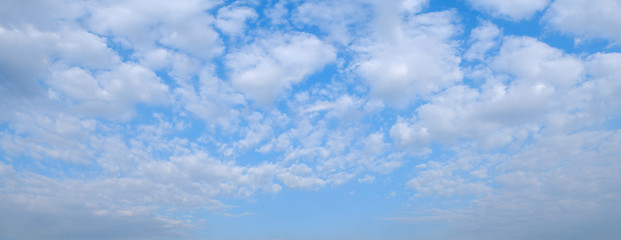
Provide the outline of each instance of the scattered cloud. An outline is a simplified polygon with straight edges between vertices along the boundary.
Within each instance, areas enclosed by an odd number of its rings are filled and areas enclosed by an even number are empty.
[[[306,238],[407,239],[411,236],[432,239],[494,239],[501,235],[508,239],[615,239],[619,234],[621,184],[619,156],[621,112],[621,55],[618,51],[620,3],[610,0],[566,0],[492,1],[470,0],[464,4],[421,0],[305,1],[142,1],[18,1],[6,0],[0,13],[0,144],[0,239],[302,239]],[[540,30],[524,36],[522,25]]]

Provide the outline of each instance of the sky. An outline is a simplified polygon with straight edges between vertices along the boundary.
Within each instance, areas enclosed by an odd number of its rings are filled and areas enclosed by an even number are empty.
[[[368,240],[617,239],[621,232],[621,13],[620,0],[264,0],[0,0],[0,240],[52,239],[235,240],[290,240],[345,239]]]

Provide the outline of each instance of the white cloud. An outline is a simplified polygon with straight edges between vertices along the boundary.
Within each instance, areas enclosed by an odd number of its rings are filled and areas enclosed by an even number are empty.
[[[411,148],[411,150],[424,154],[429,152],[428,146],[430,137],[428,132],[426,128],[415,128],[409,124],[405,119],[399,118],[395,124],[391,127],[390,132],[390,137],[396,141],[396,144],[404,148]]]
[[[515,21],[520,20],[528,19],[532,17],[535,13],[542,10],[549,4],[550,0],[505,0],[501,1],[491,0],[467,0],[474,8],[486,11],[497,17],[507,18]]]
[[[415,191],[417,196],[419,197],[431,195],[447,196],[458,195],[484,195],[491,192],[492,188],[482,181],[478,182],[472,181],[470,179],[461,177],[457,174],[451,171],[449,167],[446,166],[440,169],[434,169],[418,171],[417,176],[406,183],[406,187]],[[430,168],[433,168],[433,162]]]
[[[591,115],[599,117],[601,119],[606,118],[606,116],[614,118],[619,116],[618,110],[621,104],[617,97],[621,92],[621,84],[618,80],[621,76],[621,70],[619,66],[621,63],[621,53],[598,53],[588,57],[586,61],[586,71],[588,75],[592,77],[592,81],[587,82],[578,90],[579,94],[583,96],[581,100],[587,100],[589,105],[583,106],[585,111],[589,112]]]
[[[78,67],[70,68],[53,72],[50,81],[50,85],[57,91],[64,93],[69,97],[78,101],[91,101],[105,98],[108,93],[100,88],[99,82],[88,72]]]
[[[359,110],[362,108],[363,100],[349,95],[342,95],[337,99],[333,101],[319,101],[302,111],[312,114],[315,112],[326,112],[326,118],[334,118],[341,119],[345,118],[351,120],[358,118],[362,115],[362,111]]]
[[[499,52],[488,64],[492,74],[485,77],[485,83],[478,89],[465,86],[453,86],[431,98],[429,102],[418,108],[415,121],[406,122],[401,119],[394,124],[391,130],[391,137],[403,146],[420,149],[430,142],[436,142],[451,145],[467,139],[474,141],[475,145],[486,149],[503,147],[510,143],[519,144],[532,134],[537,133],[542,127],[557,128],[555,121],[546,122],[546,119],[556,113],[570,113],[580,115],[575,109],[583,109],[582,103],[574,100],[582,98],[583,94],[566,95],[570,89],[579,90],[578,82],[584,81],[585,71],[583,62],[579,59],[531,38],[521,37],[505,37]]]
[[[112,176],[118,176],[129,173],[135,168],[138,160],[140,160],[125,143],[121,136],[112,136],[108,137],[92,138],[91,146],[95,152],[101,153],[97,158],[97,163],[108,173]]]
[[[258,113],[253,113],[252,116],[248,117],[249,125],[246,129],[242,129],[241,132],[245,133],[245,136],[233,144],[239,151],[243,151],[256,146],[269,137],[273,134],[272,126],[274,125],[269,119],[265,119],[262,114]]]
[[[172,48],[173,49],[182,51],[190,55],[205,59],[218,55],[223,51],[223,45],[222,47],[218,34],[208,25],[212,20],[208,19],[197,18],[199,19],[188,19],[186,23],[164,29],[164,36],[158,41],[161,43]]]
[[[167,88],[154,73],[139,65],[131,63],[122,63],[117,54],[108,48],[104,39],[82,30],[65,30],[57,32],[44,32],[30,27],[8,30],[0,27],[0,46],[5,52],[17,57],[0,60],[5,71],[0,76],[0,89],[8,94],[20,96],[36,96],[65,101],[70,104],[76,104],[79,111],[90,116],[105,116],[118,119],[127,119],[132,116],[132,105],[137,102],[152,103],[161,103],[167,101]],[[45,87],[49,87],[48,92],[44,92]]]
[[[96,130],[97,123],[89,119],[81,119],[70,115],[60,114],[49,116],[42,114],[37,114],[19,113],[15,123],[11,125],[17,132],[13,134],[4,132],[0,132],[0,147],[5,151],[11,155],[20,156],[26,156],[43,161],[52,159],[82,164],[87,164],[91,162],[94,156],[94,152],[90,148],[88,144],[91,141],[89,135]]]
[[[558,87],[570,86],[582,80],[584,72],[584,68],[578,59],[569,55],[564,54],[561,50],[553,48],[548,45],[533,38],[525,37],[507,37],[503,42],[499,55],[494,60],[492,65],[495,70],[511,74],[517,78],[529,81],[537,81],[551,84]]]
[[[270,21],[273,25],[283,25],[289,22],[288,18],[289,12],[288,8],[285,5],[287,4],[287,0],[278,0],[280,1],[275,1],[275,3],[269,8],[265,10],[265,14],[266,16]]]
[[[401,7],[402,11],[404,11],[409,14],[417,13],[421,11],[425,7],[429,4],[429,0],[401,0]]]
[[[56,50],[61,57],[61,61],[66,64],[74,66],[76,65],[94,69],[109,69],[120,63],[120,60],[116,53],[111,50],[107,45],[106,40],[91,33],[84,31],[71,31],[61,33],[61,37],[58,41]]]
[[[172,61],[173,63],[174,54],[167,50],[163,48],[155,48],[150,50],[142,52],[133,56],[139,59],[140,64],[154,71],[168,68],[171,65],[173,65]]]
[[[94,76],[86,70],[78,68],[59,69],[53,72],[50,81],[51,89],[60,93],[67,98],[69,104],[74,103],[79,111],[89,116],[102,116],[114,119],[129,120],[134,114],[133,109],[134,103],[163,103],[168,101],[168,86],[162,83],[160,78],[155,75],[155,73],[139,65],[122,63],[111,71],[107,71]]]
[[[383,100],[397,106],[403,106],[408,104],[417,97],[426,97],[435,92],[461,81],[462,75],[459,65],[461,59],[457,56],[456,43],[450,40],[459,29],[454,23],[455,17],[453,12],[434,12],[409,16],[406,22],[399,20],[392,21],[389,16],[379,15],[377,21],[377,32],[368,41],[362,42],[356,48],[361,52],[356,61],[357,73],[364,78],[371,88],[371,93]]]
[[[243,92],[248,98],[253,100],[260,105],[266,105],[272,103],[281,94],[294,84],[298,83],[313,73],[321,69],[326,65],[334,61],[336,57],[335,50],[332,46],[325,43],[313,35],[302,33],[275,35],[265,39],[260,39],[252,44],[226,55],[226,64],[230,70],[231,79],[233,86]]]
[[[497,187],[490,194],[472,201],[473,207],[457,211],[460,216],[456,218],[457,229],[469,232],[485,225],[487,232],[470,235],[472,239],[494,239],[498,233],[510,231],[515,234],[508,239],[544,238],[549,235],[550,229],[558,231],[564,239],[583,234],[597,232],[594,237],[604,239],[612,239],[619,231],[612,229],[607,222],[619,220],[618,215],[621,209],[615,204],[621,197],[614,189],[621,185],[621,180],[616,173],[621,167],[614,157],[619,152],[614,145],[619,144],[619,131],[601,132],[595,131],[557,136],[551,135],[543,136],[534,144],[514,155],[490,157],[481,164],[492,166],[494,177],[487,178]],[[534,213],[538,218],[531,218]]]
[[[179,87],[173,90],[183,107],[195,116],[200,118],[210,123],[216,123],[222,126],[227,126],[234,125],[238,120],[240,114],[239,110],[236,110],[235,106],[242,106],[246,105],[246,100],[242,94],[234,89],[228,81],[224,81],[214,76],[212,68],[207,67],[200,71],[198,85],[196,88],[191,81],[182,81]]]
[[[243,33],[247,29],[246,21],[258,18],[258,16],[254,9],[247,7],[232,7],[231,6],[227,7],[219,8],[215,25],[217,27],[224,33],[231,36],[238,36]]]
[[[97,76],[103,89],[111,95],[114,100],[122,102],[133,102],[160,103],[166,101],[167,96],[168,86],[162,83],[155,73],[139,65],[131,64],[122,64],[119,68],[114,71],[109,72],[105,72]]]
[[[621,179],[612,173],[621,166],[612,160],[617,151],[613,146],[619,141],[618,130],[592,130],[605,129],[604,122],[619,118],[612,108],[618,108],[618,101],[609,97],[621,89],[615,81],[620,74],[617,67],[620,59],[617,53],[601,53],[580,57],[567,54],[533,38],[508,36],[500,38],[496,36],[499,46],[498,55],[480,58],[481,87],[453,86],[431,98],[430,102],[419,107],[411,120],[398,119],[391,130],[391,137],[398,143],[406,143],[409,148],[420,147],[425,131],[431,141],[452,149],[456,156],[431,160],[416,167],[416,174],[405,186],[415,192],[415,198],[426,198],[459,196],[469,206],[461,208],[449,207],[448,212],[436,214],[439,218],[453,219],[457,235],[469,239],[495,239],[499,233],[514,232],[510,239],[546,238],[550,228],[565,233],[564,237],[572,237],[588,231],[602,231],[602,238],[607,239],[614,235],[605,222],[615,220],[620,209],[611,205],[621,196],[608,190],[621,184]],[[603,218],[598,226],[585,224]],[[479,233],[482,227],[488,230]],[[533,219],[533,213],[540,217]]]
[[[297,23],[314,26],[329,34],[325,39],[329,41],[334,41],[343,45],[349,45],[356,33],[356,29],[352,24],[363,22],[371,17],[369,11],[362,6],[359,2],[353,1],[309,1],[302,4],[295,9],[292,19]]]
[[[371,175],[365,175],[364,177],[358,178],[358,181],[362,183],[372,183],[375,179],[375,177]]]
[[[617,44],[621,43],[621,16],[617,13],[621,11],[621,2],[614,0],[556,0],[551,5],[542,20],[552,29],[556,30],[576,36],[579,39],[604,38],[616,40]]]
[[[107,36],[113,36],[112,39],[128,48],[132,48],[136,51],[142,51],[152,49],[159,43],[173,49],[182,51],[197,57],[208,59],[221,53],[223,49],[221,41],[218,35],[211,27],[214,21],[214,17],[204,12],[216,6],[219,1],[206,1],[194,0],[181,2],[134,0],[130,1],[115,1],[92,4],[91,9],[91,14],[87,20],[87,26],[94,32]]]
[[[470,46],[468,50],[464,54],[464,58],[468,60],[484,60],[486,57],[486,53],[499,44],[502,33],[500,29],[497,26],[490,22],[483,22],[478,26],[471,31],[469,38]]]
[[[274,181],[277,174],[284,173],[280,165],[265,162],[252,166],[241,166],[230,160],[220,160],[210,156],[192,143],[172,136],[177,131],[172,124],[157,116],[158,120],[153,124],[145,124],[121,129],[134,136],[126,141],[118,136],[105,136],[118,131],[117,126],[62,115],[52,117],[26,116],[12,128],[18,132],[13,135],[3,132],[0,136],[3,151],[11,156],[29,155],[44,163],[54,159],[74,162],[85,168],[95,163],[106,172],[98,176],[91,176],[89,172],[77,173],[87,175],[84,179],[46,177],[35,173],[27,172],[23,175],[14,171],[11,166],[0,162],[0,209],[14,217],[18,224],[41,225],[41,230],[51,225],[50,231],[35,231],[26,234],[21,227],[3,229],[0,236],[7,237],[19,236],[31,239],[39,238],[43,233],[58,234],[58,238],[69,238],[102,232],[101,239],[118,238],[105,232],[111,229],[133,228],[124,236],[134,239],[151,239],[153,234],[174,237],[180,231],[193,226],[188,220],[181,221],[171,217],[158,214],[162,205],[173,206],[177,212],[202,208],[225,215],[230,206],[225,205],[214,199],[221,196],[247,197],[259,191],[278,193],[283,188]],[[38,217],[62,219],[63,224],[36,221]],[[80,225],[80,221],[87,221],[97,227]],[[62,165],[71,169],[77,165]],[[51,172],[56,164],[50,164]],[[62,173],[66,170],[56,169]]]
[[[507,232],[507,239],[546,239],[545,229],[567,233],[568,238],[582,232],[601,232],[604,239],[619,230],[605,228],[620,219],[620,165],[616,158],[621,139],[618,129],[621,105],[621,54],[594,48],[575,56],[555,47],[546,36],[505,36],[502,31],[513,32],[512,24],[494,25],[487,16],[458,8],[441,12],[425,11],[426,6],[445,8],[425,0],[271,1],[215,1],[193,0],[178,2],[161,0],[99,1],[5,1],[0,13],[0,129],[0,213],[0,238],[49,239],[122,239],[185,238],[179,232],[192,232],[211,214],[240,217],[249,214],[243,209],[236,215],[225,202],[250,203],[258,196],[288,192],[282,189],[317,190],[342,185],[371,187],[366,191],[355,191],[357,196],[391,197],[393,203],[414,195],[396,208],[434,208],[432,216],[399,219],[439,220],[461,226],[466,233],[455,238],[492,239]],[[547,12],[541,24],[580,39],[603,38],[619,40],[615,15],[596,13],[619,9],[617,2],[595,1],[589,5],[581,1],[556,0]],[[471,1],[473,6],[501,18],[525,21],[544,9],[550,1]],[[476,17],[478,23],[465,40],[462,32]],[[405,186],[406,193],[392,190]]]
[[[295,109],[295,114],[289,115],[285,124],[273,128],[275,133],[267,139],[265,144],[256,150],[263,154],[274,154],[285,163],[304,163],[314,167],[316,177],[322,180],[327,184],[337,185],[351,180],[360,175],[376,173],[385,174],[389,173],[403,164],[400,158],[400,154],[391,155],[392,146],[387,142],[385,134],[381,131],[365,133],[366,125],[361,123],[377,112],[365,110],[368,103],[358,97],[347,94],[340,94],[339,88],[329,88],[331,91],[324,91],[322,87],[318,87],[296,94],[294,102],[290,102],[290,108]],[[282,175],[291,182],[297,182],[297,175],[292,173],[293,177],[287,174]],[[285,120],[271,120],[274,124]],[[303,175],[299,177],[309,177]]]
[[[282,181],[287,187],[295,189],[315,189],[323,186],[327,183],[325,181],[317,177],[312,174],[313,170],[306,165],[307,164],[295,164],[289,167],[288,171],[278,175],[278,179]]]

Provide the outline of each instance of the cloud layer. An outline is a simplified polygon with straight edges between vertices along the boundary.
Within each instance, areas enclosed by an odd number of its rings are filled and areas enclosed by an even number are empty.
[[[309,239],[303,233],[313,230],[318,238],[338,237],[369,239],[498,239],[615,239],[619,234],[621,190],[621,131],[621,69],[619,3],[612,0],[561,0],[499,1],[471,0],[451,6],[433,1],[394,0],[386,1],[182,1],[19,1],[5,0],[0,11],[0,131],[0,239],[246,239],[250,233],[255,239]],[[300,218],[323,220],[280,230],[274,219]],[[363,236],[343,222],[354,224],[370,234]],[[353,217],[342,221],[331,212]]]

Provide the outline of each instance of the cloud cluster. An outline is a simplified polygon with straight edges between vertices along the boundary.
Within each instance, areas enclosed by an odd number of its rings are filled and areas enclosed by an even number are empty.
[[[502,233],[511,232],[511,239],[550,237],[550,229],[565,232],[564,237],[582,236],[587,232],[600,232],[596,238],[610,239],[616,234],[606,225],[583,225],[585,221],[608,221],[616,218],[619,208],[609,205],[621,196],[613,190],[621,181],[618,175],[608,171],[620,168],[613,157],[618,139],[618,130],[604,130],[611,117],[618,120],[618,115],[610,104],[616,105],[618,101],[609,98],[610,93],[618,91],[616,81],[610,81],[612,76],[619,76],[615,66],[621,64],[617,58],[618,53],[600,53],[579,57],[566,54],[535,39],[525,37],[505,36],[493,43],[486,39],[485,45],[475,40],[472,46],[498,46],[497,53],[488,57],[470,73],[484,81],[480,87],[454,86],[435,96],[427,103],[418,108],[410,119],[399,119],[390,130],[391,137],[404,147],[411,149],[424,149],[434,142],[451,149],[456,155],[418,165],[416,176],[407,182],[406,187],[415,191],[417,199],[435,196],[466,198],[469,207],[439,214],[454,221],[461,235],[466,233],[468,239],[490,239]],[[606,94],[594,91],[596,84],[608,90]],[[496,29],[485,22],[482,29]]]
[[[620,220],[621,182],[619,156],[621,107],[621,53],[614,52],[621,36],[618,15],[621,5],[611,0],[466,1],[471,12],[425,0],[299,1],[114,1],[20,1],[6,0],[0,12],[0,128],[0,239],[184,239],[189,230],[199,228],[205,216],[244,216],[233,213],[263,196],[275,197],[298,191],[344,191],[353,186],[391,188],[391,193],[373,192],[400,202],[403,216],[381,218],[402,221],[441,221],[449,224],[448,239],[494,239],[503,234],[508,239],[580,238],[613,239],[620,233],[614,224]],[[525,22],[541,27],[546,36],[516,36],[511,28]],[[568,37],[588,47],[583,53],[550,39]],[[589,45],[593,38],[609,46]]]

